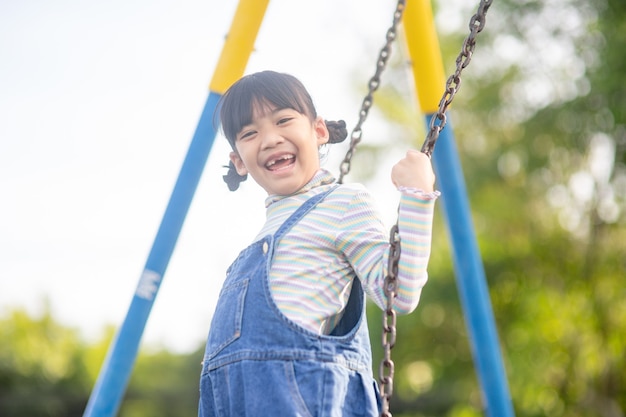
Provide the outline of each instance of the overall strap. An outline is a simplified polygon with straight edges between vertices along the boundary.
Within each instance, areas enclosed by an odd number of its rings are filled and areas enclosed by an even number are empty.
[[[336,184],[327,190],[313,196],[303,203],[279,228],[274,235],[274,241],[278,242],[286,232],[303,217],[329,194],[336,189],[340,185]]]

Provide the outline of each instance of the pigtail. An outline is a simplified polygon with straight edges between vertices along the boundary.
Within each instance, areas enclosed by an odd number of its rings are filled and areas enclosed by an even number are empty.
[[[341,120],[337,121],[331,121],[325,120],[326,126],[329,132],[329,137],[328,144],[334,144],[342,142],[345,140],[348,134],[345,121]]]
[[[240,183],[247,179],[247,174],[242,176],[237,172],[235,167],[232,161],[230,161],[229,165],[224,167],[229,169],[226,175],[223,175],[223,179],[226,183],[230,191],[236,191],[239,187]]]

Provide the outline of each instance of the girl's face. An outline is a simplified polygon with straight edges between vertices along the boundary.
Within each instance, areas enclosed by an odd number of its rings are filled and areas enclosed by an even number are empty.
[[[254,108],[252,122],[241,129],[236,136],[236,152],[231,152],[230,157],[240,175],[250,174],[255,181],[269,194],[288,195],[295,193],[307,183],[320,168],[318,147],[328,141],[329,134],[322,117],[312,121],[307,116],[289,108],[279,109],[271,105],[259,105]]]

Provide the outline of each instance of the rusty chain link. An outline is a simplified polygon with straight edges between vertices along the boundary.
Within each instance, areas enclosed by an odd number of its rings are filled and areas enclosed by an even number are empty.
[[[447,120],[446,112],[453,100],[460,87],[461,81],[461,72],[469,65],[475,48],[476,37],[484,28],[486,21],[486,14],[493,0],[481,0],[477,11],[470,20],[469,24],[470,32],[462,46],[461,51],[456,60],[456,70],[447,80],[444,93],[439,103],[438,111],[431,119],[428,133],[425,142],[420,150],[431,158],[437,140],[441,131],[445,127]]]
[[[348,174],[351,168],[351,160],[357,146],[360,142],[362,138],[362,126],[368,115],[373,103],[373,95],[380,85],[380,76],[385,69],[391,53],[392,42],[396,39],[397,31],[397,27],[401,20],[404,11],[406,0],[398,0],[394,14],[392,24],[386,34],[386,42],[383,48],[380,50],[377,62],[375,74],[369,81],[368,86],[368,94],[364,97],[359,114],[359,119],[352,131],[349,148],[340,166],[340,174],[337,182],[342,184],[344,176]]]

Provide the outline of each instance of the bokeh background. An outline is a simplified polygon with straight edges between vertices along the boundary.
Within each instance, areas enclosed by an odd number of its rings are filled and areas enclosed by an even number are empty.
[[[81,416],[113,332],[125,315],[208,92],[208,86],[237,2],[161,1],[48,1],[0,2],[0,416]],[[623,416],[626,409],[624,365],[626,318],[625,294],[626,94],[622,79],[626,70],[626,5],[620,0],[500,0],[493,5],[450,115],[460,152],[516,414],[520,416]],[[140,356],[119,416],[170,416],[195,415],[200,355],[223,275],[230,261],[256,234],[264,219],[263,192],[251,181],[232,194],[221,180],[229,149],[218,136],[147,325]],[[356,1],[273,0],[270,4],[246,72],[270,69],[292,73],[307,85],[322,116],[354,123],[395,5],[394,1]],[[429,282],[416,313],[400,319],[398,344],[394,350],[398,371],[392,411],[399,416],[477,416],[485,413],[457,293],[443,215],[437,215]],[[364,182],[372,190],[388,225],[394,221],[398,195],[389,184],[389,168],[407,147],[419,147],[425,135],[403,46],[398,43],[376,99],[349,181]],[[437,0],[433,4],[446,72],[450,73],[478,2],[466,0]],[[336,145],[324,166],[336,173],[346,145]],[[376,345],[380,312],[371,309],[372,339]]]

